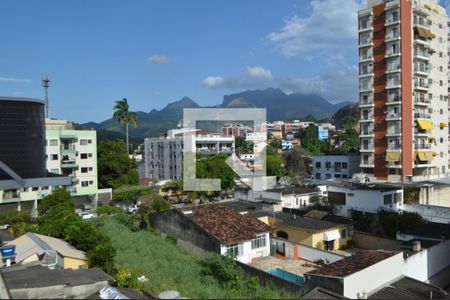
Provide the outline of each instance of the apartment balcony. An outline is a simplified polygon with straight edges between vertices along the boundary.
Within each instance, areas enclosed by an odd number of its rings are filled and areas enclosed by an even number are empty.
[[[430,12],[425,9],[419,6],[415,5],[413,7],[413,12],[424,17],[428,17]]]
[[[390,136],[393,137],[397,136],[401,136],[401,134],[402,134],[400,129],[398,128],[388,128],[388,130],[386,132],[386,136]]]
[[[419,46],[423,46],[429,48],[431,46],[430,42],[426,39],[419,36],[414,36],[414,44]]]
[[[385,41],[386,43],[389,42],[397,41],[401,39],[400,35],[399,33],[395,34],[391,33],[392,34],[387,34],[385,37]]]
[[[388,66],[385,72],[387,74],[396,73],[401,72],[401,65],[399,64],[394,64],[396,65],[392,65]]]
[[[373,85],[369,84],[371,85],[360,85],[359,88],[360,92],[373,92]]]
[[[428,61],[431,59],[431,54],[427,51],[423,50],[419,50],[415,49],[414,52],[414,57],[415,59],[419,59],[423,60]]]
[[[416,162],[418,161],[414,162],[414,164],[413,168],[429,168],[435,166],[429,162]]]
[[[414,73],[418,75],[429,76],[431,75],[432,66],[431,65],[415,64],[414,67]]]
[[[368,113],[370,114],[361,116],[360,121],[361,122],[372,122],[374,121],[374,117],[373,113]]]
[[[372,153],[374,152],[374,148],[373,145],[373,144],[366,147],[361,147],[360,150],[361,153]]]
[[[373,45],[373,41],[370,37],[370,39],[363,39],[359,41],[359,48],[368,47],[372,47]]]
[[[429,84],[422,82],[415,82],[414,84],[414,88],[417,90],[428,92],[430,87]]]
[[[429,113],[416,112],[415,114],[414,112],[414,118],[417,119],[425,119],[430,120],[431,118],[431,114]]]
[[[398,17],[390,17],[385,20],[385,27],[396,25],[400,24],[400,18]]]
[[[395,95],[393,96],[388,96],[388,98],[386,104],[387,105],[400,105],[401,103],[401,97],[399,95]]]
[[[402,151],[402,149],[400,143],[393,143],[389,144],[388,142],[387,150],[390,151],[397,152]]]
[[[374,103],[372,99],[367,99],[369,100],[361,100],[359,103],[359,107],[362,108],[369,108],[374,106]]]
[[[421,137],[425,138],[431,135],[430,130],[423,130],[416,128],[415,127],[414,132],[415,137]]]
[[[431,102],[431,100],[427,99],[424,97],[415,97],[414,102],[416,106],[429,106]]]
[[[370,128],[366,130],[362,130],[360,133],[359,137],[362,138],[373,138],[374,136],[374,134],[373,127],[370,127]]]
[[[60,145],[60,150],[63,155],[68,154],[75,154],[76,152],[76,150],[75,145],[62,145],[61,147]]]
[[[386,121],[397,121],[401,120],[401,114],[399,113],[387,113],[386,117]]]
[[[371,69],[366,72],[360,72],[359,74],[359,78],[373,77],[374,76],[373,69]]]
[[[368,32],[373,30],[372,22],[366,22],[368,23],[364,25],[360,25],[358,29],[359,33]]]
[[[392,50],[388,50],[387,52],[386,50],[385,57],[385,58],[392,57],[400,56],[401,55],[401,51],[399,50],[394,51]]]
[[[360,162],[360,167],[363,168],[374,168],[374,161],[373,157],[370,157],[370,158],[366,160],[362,159]]]
[[[373,62],[373,55],[362,55],[360,56],[359,57],[359,62],[362,63],[369,62]]]
[[[400,89],[401,87],[401,81],[399,80],[395,80],[393,81],[388,81],[386,85],[385,84],[385,89]]]

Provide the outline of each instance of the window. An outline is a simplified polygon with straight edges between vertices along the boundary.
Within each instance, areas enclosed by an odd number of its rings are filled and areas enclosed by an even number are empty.
[[[80,156],[81,159],[87,159],[88,158],[88,154],[86,153],[81,153]]]
[[[325,174],[326,179],[331,179],[331,174],[327,173],[328,174]]]
[[[329,201],[333,203],[334,204],[341,205],[345,205],[346,203],[346,195],[345,193],[335,192],[328,192],[328,197]]]
[[[320,173],[316,173],[315,175],[315,179],[316,179],[320,180],[321,178],[321,174]]]
[[[388,195],[384,195],[384,205],[387,205],[392,204],[392,196],[394,195],[390,194],[386,194]]]
[[[87,187],[89,184],[89,182],[87,181],[82,181],[81,184],[82,187]]]
[[[231,245],[227,245],[226,248],[226,256],[227,256],[231,258],[235,258],[241,256],[242,256],[242,244],[235,244]]]
[[[38,191],[39,189],[39,187],[32,187],[32,191]]]
[[[394,196],[394,203],[398,203],[400,202],[402,197],[402,193],[395,193]]]
[[[325,166],[327,169],[331,168],[331,162],[327,162],[326,161]]]
[[[266,235],[264,234],[260,234],[262,235],[258,235],[257,238],[251,241],[251,248],[254,249],[258,249],[266,246]],[[298,202],[298,199],[297,200]]]
[[[347,193],[347,196],[352,197],[354,196],[354,193]]]
[[[89,153],[88,156],[90,158],[92,158],[93,154],[92,156],[92,153]]]
[[[350,225],[349,228],[349,236],[352,236],[353,234],[353,225]]]
[[[89,167],[89,171],[93,171],[93,167]]]
[[[93,185],[93,181],[91,181],[93,180],[89,181],[89,185]]]
[[[316,162],[315,166],[316,166],[317,169],[320,169],[321,167],[321,162]]]
[[[342,169],[347,169],[348,168],[348,164],[345,162],[343,162],[342,165]]]
[[[86,140],[88,141],[88,144],[92,144],[92,140],[90,139]]]
[[[86,167],[82,167],[81,169],[81,173],[88,173],[88,168]]]
[[[80,145],[84,146],[88,144],[88,140],[84,139],[81,139],[80,141]]]
[[[341,238],[346,238],[347,236],[347,230],[345,229],[343,229],[341,233]]]
[[[58,146],[58,140],[56,139],[52,139],[49,141],[49,145],[52,146]]]
[[[56,154],[52,154],[51,156],[51,160],[54,160],[52,161],[57,160],[58,160],[58,155]]]

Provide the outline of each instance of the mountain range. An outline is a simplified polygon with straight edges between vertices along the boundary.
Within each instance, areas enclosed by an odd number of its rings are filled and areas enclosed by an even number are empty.
[[[353,102],[341,102],[334,105],[319,95],[294,93],[295,94],[287,94],[279,89],[269,88],[264,90],[249,90],[234,94],[224,95],[222,104],[208,107],[221,108],[267,108],[267,121],[296,119],[310,115],[318,119],[328,118],[340,109]],[[193,100],[188,97],[184,97],[181,99],[171,103],[159,111],[154,109],[147,113],[142,111],[138,111],[139,125],[137,128],[130,127],[130,138],[142,139],[146,137],[156,137],[165,132],[171,128],[175,128],[182,119],[183,108],[197,108],[202,107]],[[100,140],[105,139],[123,137],[123,127],[118,124],[116,120],[109,119],[99,123],[91,122],[80,125],[83,127],[87,127],[96,129]]]

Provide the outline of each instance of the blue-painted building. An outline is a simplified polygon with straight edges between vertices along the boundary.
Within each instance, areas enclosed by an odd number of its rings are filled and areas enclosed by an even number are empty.
[[[328,129],[324,129],[322,126],[318,126],[318,138],[320,141],[325,140],[327,140],[329,137],[329,131]]]

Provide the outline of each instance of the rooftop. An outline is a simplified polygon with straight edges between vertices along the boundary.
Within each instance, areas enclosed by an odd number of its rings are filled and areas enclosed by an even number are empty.
[[[272,231],[270,227],[261,221],[252,216],[245,214],[244,216],[233,209],[217,203],[215,204],[206,204],[193,207],[178,209],[179,212],[184,214],[186,217],[206,231],[218,240],[227,245],[239,243],[239,242],[254,239],[259,234]]]
[[[12,97],[0,96],[0,101],[11,101],[28,102],[35,102],[41,104],[45,104],[45,101],[41,99],[34,98],[22,97]]]
[[[421,225],[418,226],[412,229],[411,229],[401,233],[403,233],[420,237],[437,239],[441,240],[444,234],[446,236],[446,238],[450,238],[450,224],[436,223],[432,222],[428,222],[428,223]]]
[[[30,288],[47,287],[56,285],[77,286],[107,281],[112,282],[115,280],[99,268],[81,269],[74,270],[70,269],[58,269],[50,270],[49,268],[38,265],[33,266],[15,265],[15,266],[0,269],[0,272],[4,282],[9,290],[15,289]]]
[[[283,195],[292,194],[307,194],[311,193],[320,192],[320,189],[314,187],[310,187],[290,186],[280,186],[282,187],[278,187],[271,189],[266,190],[266,192],[275,192],[279,193],[280,191]]]
[[[275,212],[274,217],[274,224],[279,224],[294,227],[307,228],[307,229],[319,231],[344,225],[352,224],[355,222],[351,219],[329,214],[330,213],[314,210],[302,216],[284,211],[279,212]]]
[[[338,277],[345,277],[352,274],[362,270],[384,260],[393,256],[401,252],[399,252],[376,250],[369,250],[365,251],[360,251],[356,252],[351,256],[330,264],[324,266],[307,273],[313,275],[318,275]]]
[[[339,294],[324,288],[320,287],[315,287],[307,293],[300,298],[303,299],[347,299],[347,298]]]
[[[375,191],[386,192],[395,191],[403,189],[403,187],[399,185],[390,184],[382,183],[384,184],[376,183],[364,183],[342,182],[331,182],[330,181],[329,186],[333,186],[350,189],[351,190],[371,190]]]
[[[403,278],[385,287],[384,287],[367,298],[372,299],[449,299],[450,297],[446,292],[439,288],[417,280],[407,277],[403,277]]]

